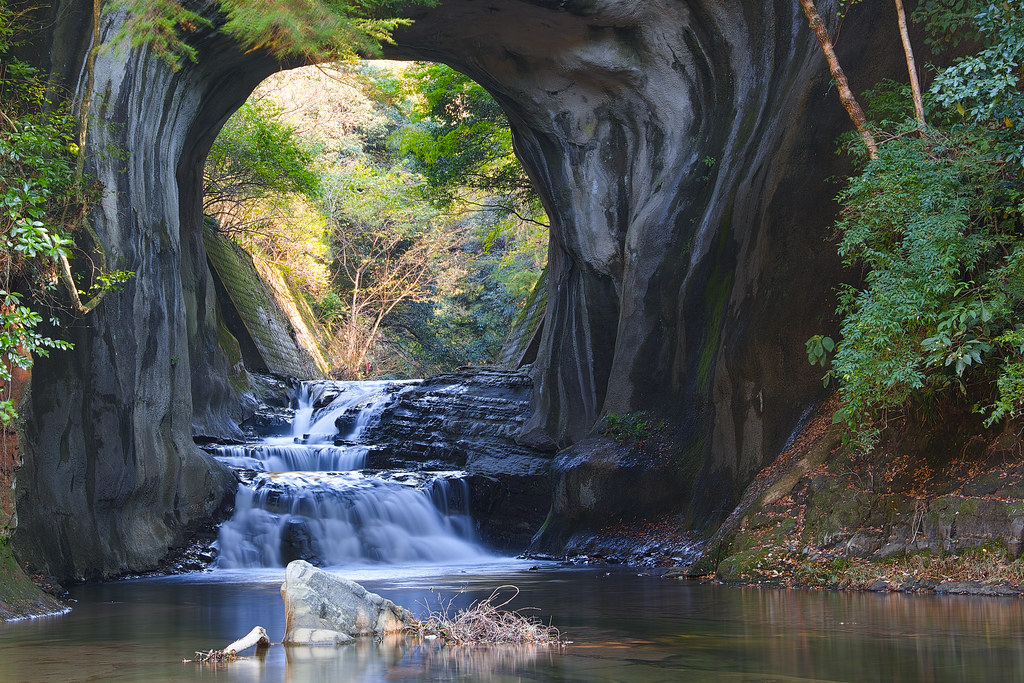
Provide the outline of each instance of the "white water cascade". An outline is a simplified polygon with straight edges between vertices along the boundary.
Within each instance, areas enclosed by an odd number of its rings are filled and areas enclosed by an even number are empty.
[[[218,565],[225,568],[277,567],[302,558],[324,567],[374,563],[403,564],[459,562],[488,556],[476,542],[472,521],[468,514],[468,489],[460,472],[364,470],[369,446],[360,441],[363,430],[378,417],[405,382],[304,382],[296,394],[291,436],[266,438],[259,444],[220,447],[215,454],[220,460],[242,472],[233,517],[222,525],[218,537]]]

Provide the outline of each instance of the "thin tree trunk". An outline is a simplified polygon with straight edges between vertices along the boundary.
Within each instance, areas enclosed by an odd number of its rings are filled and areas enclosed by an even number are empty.
[[[825,56],[838,89],[841,101],[856,129],[861,136],[872,160],[878,156],[878,147],[867,125],[866,118],[850,87],[844,72],[840,65],[823,22],[817,10],[813,0],[799,0],[800,4],[819,43]]]
[[[99,269],[102,273],[106,268],[105,252],[97,234],[90,223],[86,203],[85,179],[84,168],[88,127],[91,103],[95,88],[95,66],[96,58],[101,46],[101,0],[92,0],[92,45],[85,62],[86,80],[79,110],[79,121],[77,134],[78,148],[75,170],[75,186],[83,206],[81,220],[81,224],[91,240],[99,262]],[[64,284],[71,299],[71,304],[76,312],[85,315],[95,309],[102,301],[107,291],[101,289],[89,302],[83,303],[74,280],[68,258],[62,253],[58,253],[57,258],[60,278]]]
[[[910,81],[917,125],[921,128],[926,127],[921,87],[916,68],[916,64],[907,24],[906,16],[902,0],[895,0],[901,37],[906,58]]]

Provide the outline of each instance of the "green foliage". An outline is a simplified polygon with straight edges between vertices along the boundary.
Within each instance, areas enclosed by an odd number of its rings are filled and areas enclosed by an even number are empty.
[[[314,98],[347,97],[330,108],[353,113],[354,118],[314,127],[322,146],[313,146],[289,124],[311,120],[305,112],[282,111],[250,101],[225,127],[208,158],[206,206],[234,238],[261,255],[286,266],[293,281],[301,284],[316,315],[330,330],[332,371],[341,376],[420,376],[494,360],[546,261],[547,228],[497,208],[507,197],[492,184],[470,175],[436,173],[434,186],[425,173],[431,168],[401,150],[408,131],[433,124],[424,118],[428,100],[452,102],[459,97],[448,89],[471,93],[475,110],[495,118],[477,130],[502,141],[500,164],[512,164],[522,173],[511,151],[511,137],[499,108],[484,90],[450,69],[437,68],[442,84],[403,75],[410,69],[424,73],[428,67],[369,64],[327,69],[333,78],[301,80]],[[260,97],[291,96],[297,86],[282,76]],[[309,215],[283,214],[297,195],[312,197]],[[298,251],[305,248],[314,267],[299,264]],[[320,180],[315,184],[300,177],[303,171]],[[262,133],[259,129],[272,124],[281,128]],[[458,144],[452,151],[456,158],[465,151]],[[288,152],[291,144],[302,154]]]
[[[122,10],[127,18],[109,42],[116,46],[127,40],[132,47],[147,46],[174,70],[178,69],[184,60],[194,63],[198,61],[197,49],[182,37],[197,29],[213,27],[210,19],[184,7],[179,0],[109,0],[109,10]]]
[[[232,115],[221,130],[210,150],[204,171],[204,207],[231,216],[242,203],[290,193],[296,193],[315,198],[320,194],[320,177],[315,164],[315,148],[297,136],[293,127],[283,122],[281,109],[273,103],[253,100],[249,100]]]
[[[819,335],[815,335],[806,342],[806,350],[809,362],[813,365],[820,365],[825,368],[827,362],[827,356],[834,351],[835,347],[834,340],[830,337]]]
[[[4,0],[0,0],[0,247],[0,391],[0,423],[7,425],[16,415],[10,392],[14,368],[29,369],[34,356],[47,355],[50,349],[70,349],[70,343],[39,333],[38,328],[44,319],[40,309],[57,278],[56,263],[58,258],[67,256],[72,243],[65,216],[77,214],[80,209],[74,189],[74,172],[71,152],[74,121],[63,108],[53,106],[46,98],[46,84],[36,69],[8,55],[19,35],[17,17]]]
[[[363,222],[393,215],[392,223],[413,225],[446,224],[459,232],[461,244],[453,245],[443,254],[443,272],[431,295],[402,300],[381,323],[383,335],[375,366],[381,372],[418,377],[463,365],[491,362],[504,343],[514,319],[536,281],[546,257],[547,228],[507,214],[510,187],[522,188],[526,175],[509,185],[488,174],[494,168],[522,170],[511,151],[511,139],[503,113],[486,91],[448,67],[416,65],[410,78],[393,71],[371,67],[361,68],[362,88],[376,105],[377,119],[361,130],[364,156],[353,155],[344,173],[357,169],[350,181],[359,185],[359,192],[348,194],[370,207],[356,211]],[[438,141],[426,134],[418,158],[408,145],[411,139],[429,129],[438,134]],[[348,306],[333,306],[331,298],[323,303],[340,317]],[[462,120],[454,113],[459,103],[470,103]],[[343,288],[339,301],[348,299],[350,290]],[[401,157],[412,165],[404,168]]]
[[[619,443],[645,440],[658,431],[664,428],[665,424],[663,420],[655,420],[645,411],[638,411],[622,414],[611,413],[605,416],[601,429],[601,434],[609,437]]]
[[[317,61],[353,57],[358,54],[379,55],[381,43],[392,43],[391,35],[396,28],[410,24],[411,20],[397,15],[411,6],[436,4],[436,0],[309,0],[303,3],[284,0],[221,0],[221,6],[228,19],[223,30],[247,47],[263,49],[279,57],[301,55]]]
[[[949,48],[956,48],[963,42],[971,43],[979,41],[981,37],[976,25],[975,18],[985,7],[985,0],[924,0],[913,10],[912,19],[923,26],[925,33],[924,42],[937,54]]]
[[[417,170],[424,175],[432,200],[445,208],[465,202],[480,205],[478,193],[489,197],[483,206],[524,219],[544,223],[543,210],[529,180],[514,153],[509,123],[502,109],[486,90],[461,73],[441,64],[424,64],[410,72],[407,84],[408,91],[416,97],[411,123],[398,133],[399,152],[413,159]]]
[[[17,293],[0,290],[0,385],[6,388],[10,386],[14,368],[27,370],[33,365],[33,356],[48,356],[50,349],[71,349],[73,344],[64,340],[52,338],[41,333],[36,328],[44,320],[38,312],[21,303],[23,296]],[[8,392],[0,400],[0,424],[7,426],[17,416],[17,410]]]
[[[840,293],[841,334],[827,377],[836,378],[844,403],[835,420],[847,422],[856,445],[869,451],[890,417],[901,415],[910,402],[925,397],[982,397],[975,409],[987,415],[987,424],[1018,413],[1024,405],[1024,238],[1021,219],[1022,167],[1024,104],[1019,87],[1024,40],[1021,9],[1013,4],[984,6],[975,17],[983,43],[980,50],[939,73],[932,88],[932,116],[948,125],[920,131],[900,109],[899,84],[883,83],[873,93],[876,116],[886,142],[839,196],[843,209],[837,225],[840,236],[838,250],[847,265],[866,269],[862,287],[844,287]],[[945,32],[956,26],[968,3],[922,4],[929,22]],[[809,361],[827,364],[826,337],[818,335],[806,342]]]
[[[289,0],[219,0],[218,9],[227,18],[219,29],[248,49],[265,51],[279,58],[302,57],[311,61],[351,58],[358,54],[379,54],[381,43],[391,43],[393,30],[412,22],[400,14],[409,7],[435,4],[437,0],[304,0],[300,3]],[[110,42],[117,44],[127,39],[133,47],[146,45],[174,69],[179,68],[183,60],[194,62],[199,58],[196,49],[189,41],[189,33],[214,26],[212,19],[188,8],[182,0],[109,0],[110,9],[125,10],[126,20]]]
[[[985,47],[975,54],[961,58],[951,67],[938,73],[931,89],[937,100],[943,106],[954,108],[962,115],[967,128],[983,128],[989,135],[984,142],[1000,159],[1022,166],[1024,162],[1024,140],[1019,131],[1024,122],[1024,93],[1021,89],[1022,66],[1024,66],[1024,12],[1019,3],[1006,3],[991,4],[974,17],[978,29],[985,42]]]

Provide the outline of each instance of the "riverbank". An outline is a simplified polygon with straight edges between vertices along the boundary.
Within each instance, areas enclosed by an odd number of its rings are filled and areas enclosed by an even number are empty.
[[[733,583],[863,590],[1014,596],[1024,595],[1024,560],[1020,559],[1024,534],[1024,466],[1016,433],[1010,428],[982,440],[973,415],[946,416],[915,424],[913,429],[894,429],[873,454],[858,454],[843,446],[841,427],[833,424],[834,400],[820,409],[792,445],[754,481],[733,513],[706,543],[698,560],[673,571],[674,575]]]

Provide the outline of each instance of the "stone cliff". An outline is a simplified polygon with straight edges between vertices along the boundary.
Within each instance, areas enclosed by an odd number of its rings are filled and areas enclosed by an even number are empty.
[[[833,152],[835,136],[847,127],[821,56],[795,1],[446,0],[417,14],[390,51],[393,57],[442,61],[464,71],[491,91],[510,116],[516,146],[552,219],[547,308],[533,366],[533,416],[519,438],[527,446],[568,450],[557,460],[555,518],[573,523],[548,525],[547,545],[556,548],[573,529],[608,522],[603,502],[625,481],[662,480],[629,514],[668,510],[686,512],[695,527],[725,516],[755,473],[778,453],[821,392],[817,373],[805,362],[803,340],[826,327],[838,267],[823,230],[832,217],[830,177],[844,170]],[[102,50],[97,60],[88,154],[91,170],[108,191],[92,216],[109,261],[137,274],[127,287],[69,330],[76,349],[38,362],[26,405],[24,464],[19,473],[19,525],[14,541],[22,560],[57,577],[92,578],[146,568],[220,503],[231,483],[229,475],[194,447],[192,433],[231,433],[229,363],[220,345],[214,286],[203,252],[200,173],[209,145],[227,117],[278,64],[257,52],[244,53],[210,30],[194,36],[200,60],[175,72],[144,50]],[[35,60],[80,96],[90,2],[59,0],[43,12]],[[669,455],[656,469],[593,438],[601,416],[643,410],[665,420],[656,449]],[[853,71],[855,88],[871,84],[898,61],[899,40],[878,28],[844,36],[843,58],[871,68]],[[859,5],[862,27],[885,3]],[[115,34],[117,14],[104,19],[104,40]],[[587,473],[595,467],[613,474],[596,480]],[[593,503],[583,510],[566,508],[585,498]]]

